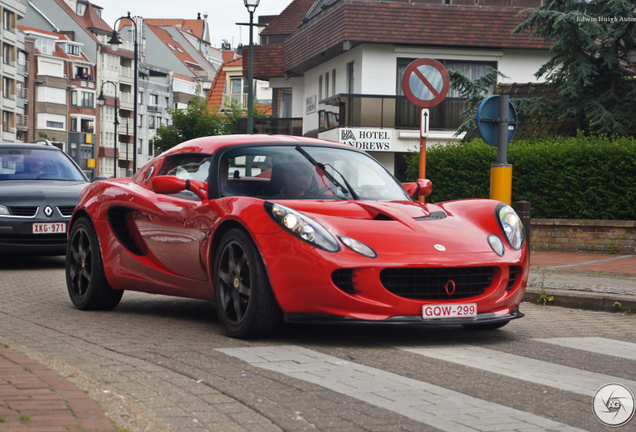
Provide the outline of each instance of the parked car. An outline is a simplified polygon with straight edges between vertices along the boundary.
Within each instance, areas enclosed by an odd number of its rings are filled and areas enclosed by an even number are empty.
[[[85,175],[73,160],[57,147],[51,144],[27,143],[23,144],[0,144],[0,255],[17,254],[40,255],[65,255],[66,249],[68,224],[82,191],[89,182]]]
[[[453,324],[478,329],[494,329],[524,315],[518,311],[528,279],[528,255],[523,226],[511,206],[485,198],[430,204],[415,200],[410,194],[428,195],[433,189],[428,179],[402,185],[370,155],[346,145],[320,140],[290,136],[239,135],[201,138],[185,142],[155,158],[129,179],[110,179],[89,185],[71,219],[67,254],[66,277],[70,298],[78,309],[112,309],[119,303],[125,289],[214,301],[219,320],[229,335],[241,338],[269,336],[283,320],[290,322]]]

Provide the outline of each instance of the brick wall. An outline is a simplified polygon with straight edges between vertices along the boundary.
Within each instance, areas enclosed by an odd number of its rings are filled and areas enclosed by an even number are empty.
[[[532,251],[563,251],[574,252],[579,251],[605,253],[632,254],[636,253],[636,221],[579,220],[565,219],[533,219],[531,221],[531,231],[530,246]]]

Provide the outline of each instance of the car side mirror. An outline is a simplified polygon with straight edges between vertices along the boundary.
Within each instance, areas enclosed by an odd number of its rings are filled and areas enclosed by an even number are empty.
[[[173,176],[158,176],[153,179],[152,187],[155,192],[161,194],[176,194],[184,190],[189,190],[199,197],[202,201],[207,199],[207,186],[205,182],[194,180],[189,180],[183,179]]]
[[[428,179],[419,179],[415,182],[403,183],[402,185],[409,195],[412,196],[416,195],[421,196],[429,196],[432,192],[432,182]]]

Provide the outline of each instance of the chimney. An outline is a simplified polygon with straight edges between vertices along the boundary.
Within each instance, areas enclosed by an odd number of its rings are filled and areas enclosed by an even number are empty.
[[[197,20],[201,20],[201,14],[200,11],[197,15]]]

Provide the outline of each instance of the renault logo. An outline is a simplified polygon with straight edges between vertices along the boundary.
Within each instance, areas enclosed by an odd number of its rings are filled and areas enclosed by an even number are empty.
[[[53,214],[53,210],[50,206],[46,206],[44,209],[44,213],[47,217],[51,217]]]

